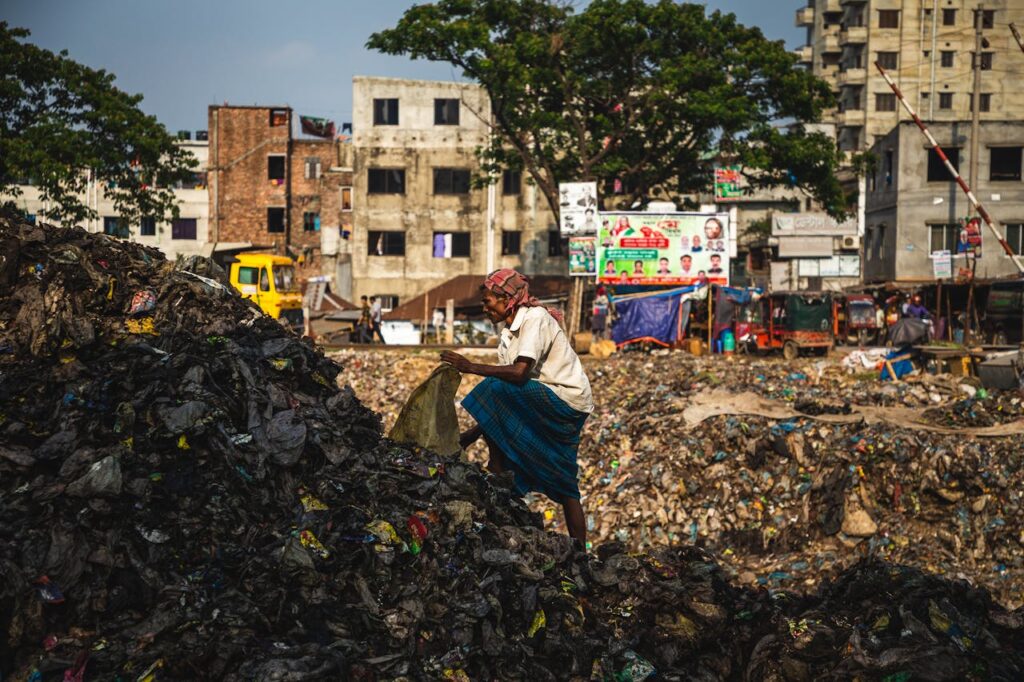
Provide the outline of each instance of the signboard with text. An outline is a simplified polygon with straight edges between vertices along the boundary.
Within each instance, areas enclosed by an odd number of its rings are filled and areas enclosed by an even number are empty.
[[[581,183],[559,183],[559,201],[560,231],[563,235],[580,233],[585,234],[592,234],[596,232],[598,226],[597,215],[598,210],[596,182],[585,182]]]
[[[740,166],[726,166],[714,168],[714,178],[715,198],[716,202],[731,201],[739,200],[743,197],[742,180],[742,175],[740,171]]]
[[[570,236],[568,241],[569,259],[569,275],[574,276],[593,276],[597,275],[596,262],[596,236]]]
[[[598,281],[606,283],[654,285],[690,285],[704,278],[712,283],[729,284],[729,223],[728,214],[618,212],[601,214],[597,243]]]

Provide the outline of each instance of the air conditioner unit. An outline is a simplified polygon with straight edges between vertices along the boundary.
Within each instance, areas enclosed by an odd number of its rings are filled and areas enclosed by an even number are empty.
[[[854,250],[860,248],[860,236],[849,235],[847,236],[843,236],[841,240],[841,248],[845,250]]]

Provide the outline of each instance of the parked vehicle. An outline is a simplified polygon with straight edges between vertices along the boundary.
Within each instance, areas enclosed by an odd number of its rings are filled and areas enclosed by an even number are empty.
[[[837,298],[835,302],[835,318],[836,336],[839,341],[862,346],[879,342],[879,330],[876,320],[876,305],[873,297],[865,294],[849,294],[841,298]]]
[[[301,291],[295,276],[294,262],[291,258],[263,253],[239,253],[228,261],[230,268],[230,282],[244,297],[254,301],[269,316],[295,328],[301,329],[304,322]]]
[[[742,329],[743,335],[738,337],[747,344],[749,350],[763,353],[782,348],[784,358],[792,360],[802,353],[812,349],[827,352],[834,344],[833,326],[834,322],[832,295],[826,292],[776,292],[762,298],[756,303],[760,308],[760,315],[746,315],[748,320],[737,325],[738,333]]]

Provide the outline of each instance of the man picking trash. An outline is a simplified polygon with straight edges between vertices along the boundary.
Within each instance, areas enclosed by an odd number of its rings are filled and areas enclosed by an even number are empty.
[[[529,292],[528,278],[513,269],[500,269],[490,274],[481,286],[481,297],[485,313],[494,323],[503,323],[498,349],[499,365],[476,363],[452,351],[441,352],[441,359],[461,372],[486,377],[461,402],[478,423],[462,435],[459,443],[465,448],[482,435],[488,444],[490,455],[488,467],[493,473],[513,472],[517,492],[523,495],[531,491],[541,492],[563,506],[569,535],[586,546],[586,523],[579,492],[577,454],[582,426],[594,408],[590,383],[560,324],[561,312],[545,308]]]

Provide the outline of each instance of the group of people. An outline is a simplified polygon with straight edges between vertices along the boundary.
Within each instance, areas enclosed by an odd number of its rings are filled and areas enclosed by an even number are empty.
[[[382,317],[382,305],[379,297],[375,296],[369,298],[364,295],[361,299],[361,313],[356,326],[356,339],[358,343],[375,343],[375,336],[382,343],[386,343],[381,331]]]

